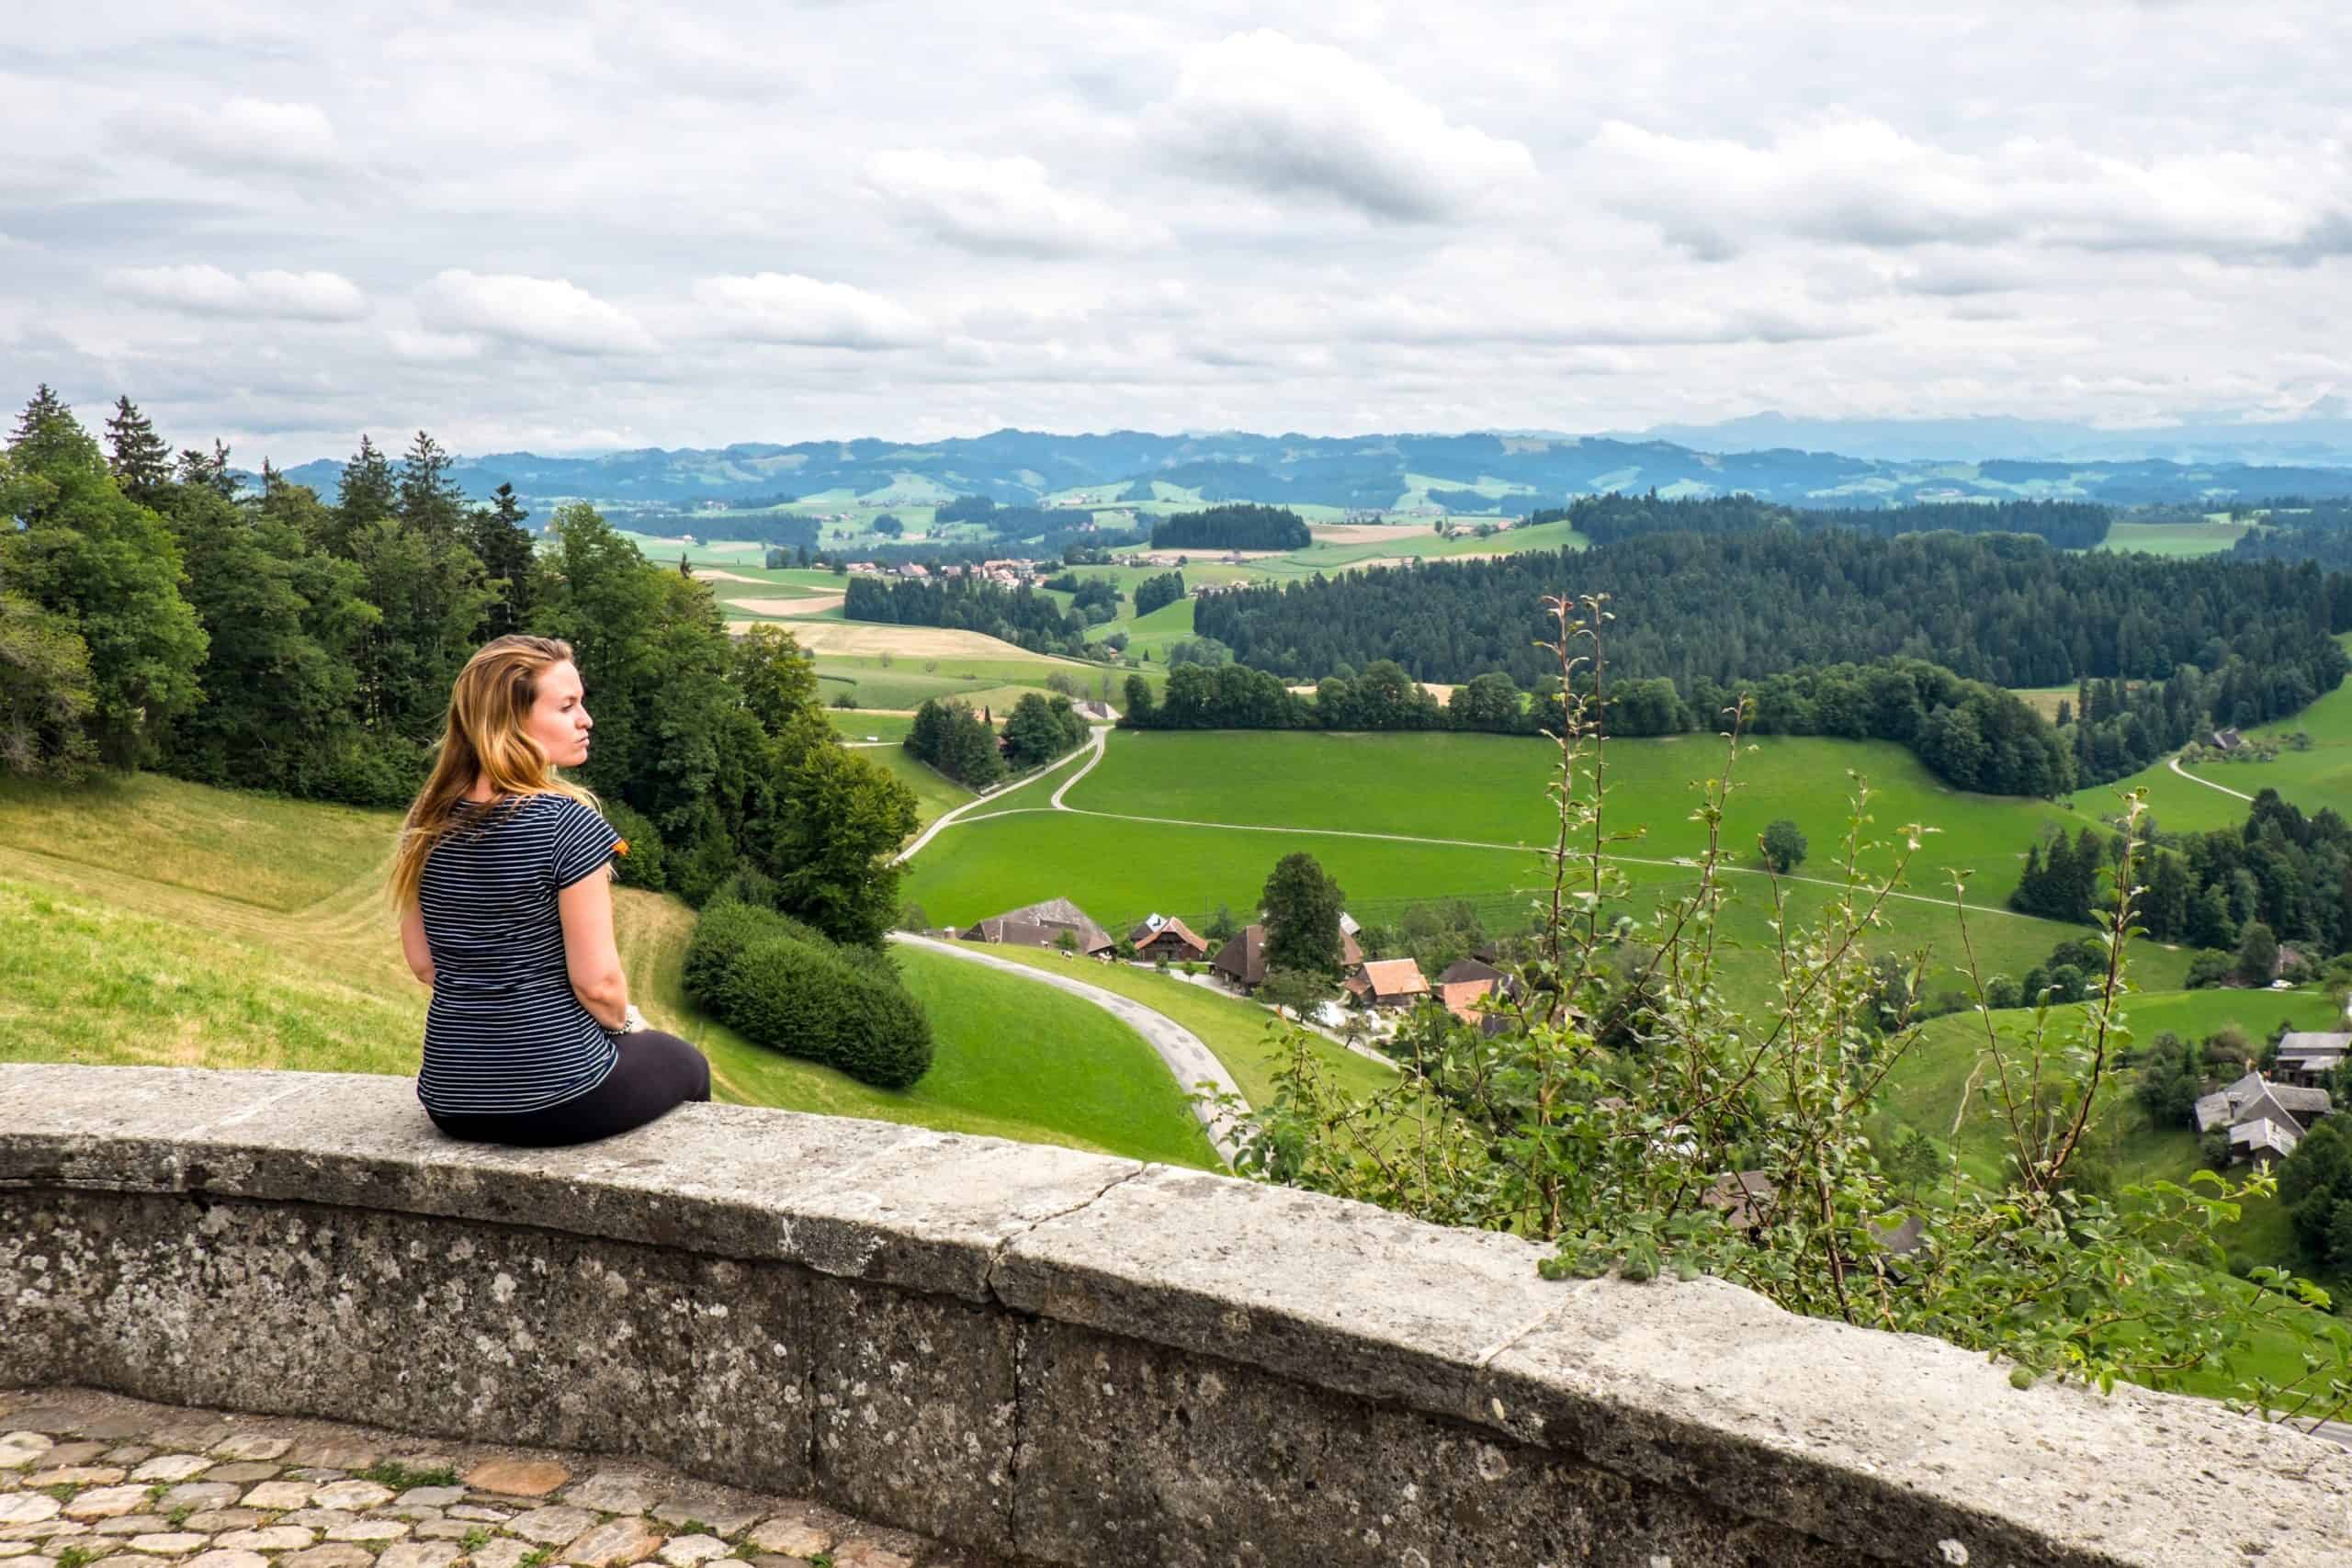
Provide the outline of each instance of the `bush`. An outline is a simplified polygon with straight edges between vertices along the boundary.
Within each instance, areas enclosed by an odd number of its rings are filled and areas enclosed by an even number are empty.
[[[1786,875],[1805,859],[1809,848],[1805,835],[1792,819],[1781,818],[1770,823],[1761,835],[1761,848],[1766,863],[1778,872]]]
[[[2224,985],[2233,976],[2236,965],[2231,955],[2207,950],[2194,955],[2187,972],[2185,986],[2188,989],[2207,988]]]
[[[628,847],[626,853],[616,857],[617,881],[622,885],[660,892],[668,886],[662,841],[650,819],[618,802],[605,802],[602,812]]]
[[[688,998],[752,1042],[836,1068],[862,1081],[887,1089],[905,1089],[920,1079],[933,1060],[933,1041],[927,1019],[886,962],[851,954],[812,928],[743,899],[741,878],[729,883],[700,916],[684,964]]]

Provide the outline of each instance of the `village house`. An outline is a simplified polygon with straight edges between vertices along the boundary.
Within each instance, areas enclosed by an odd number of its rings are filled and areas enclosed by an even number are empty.
[[[2192,1115],[2199,1136],[2218,1128],[2228,1128],[2232,1159],[2246,1158],[2264,1168],[2291,1154],[2312,1122],[2332,1111],[2331,1098],[2325,1089],[2272,1082],[2252,1071],[2240,1079],[2196,1100]]]
[[[1343,983],[1343,987],[1359,1004],[1384,1010],[1402,1010],[1430,997],[1430,987],[1415,961],[1409,958],[1364,962]]]
[[[978,921],[963,931],[960,940],[967,942],[1069,950],[1090,957],[1110,958],[1116,946],[1111,935],[1071,900],[1057,897]],[[1069,945],[1065,949],[1064,937],[1069,938]]]
[[[1245,994],[1254,992],[1264,981],[1266,974],[1264,925],[1252,923],[1224,944],[1211,961],[1211,969],[1219,978]],[[1362,949],[1343,919],[1341,936],[1342,964],[1351,967],[1363,963]]]
[[[2321,1088],[2326,1076],[2342,1065],[2347,1054],[2352,1052],[2352,1032],[2289,1032],[2281,1036],[2276,1054],[2274,1075],[2279,1082],[2309,1088]]]
[[[918,563],[908,562],[902,564],[896,569],[898,576],[907,579],[926,579],[931,574],[925,567]]]
[[[2215,748],[2225,752],[2235,751],[2243,743],[2243,738],[2239,730],[2233,728],[2214,730],[2210,737],[2210,742]]]
[[[1148,962],[1199,962],[1208,955],[1209,942],[1191,931],[1180,918],[1154,913],[1134,929],[1129,937],[1138,958]]]

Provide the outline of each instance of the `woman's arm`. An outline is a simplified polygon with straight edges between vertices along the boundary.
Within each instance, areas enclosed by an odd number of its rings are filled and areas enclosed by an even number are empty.
[[[429,987],[435,980],[435,966],[419,905],[412,903],[403,913],[401,924],[401,940],[407,962],[419,981]]]
[[[628,1008],[628,985],[615,942],[609,874],[591,874],[558,892],[558,898],[569,979],[581,1003],[609,1030],[619,1031],[626,1025]]]

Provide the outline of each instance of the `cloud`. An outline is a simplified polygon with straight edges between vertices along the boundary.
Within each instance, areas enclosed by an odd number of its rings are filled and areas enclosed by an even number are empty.
[[[1412,96],[1379,70],[1338,49],[1295,41],[1281,32],[1261,29],[1199,49],[1186,58],[1170,97],[1147,117],[1146,131],[1198,175],[1280,195],[1325,197],[1381,220],[1427,221],[1467,213],[1493,197],[1532,181],[1535,164],[1525,144],[1449,121],[1439,108]]]
[[[711,276],[695,283],[695,302],[731,336],[771,344],[874,350],[903,346],[927,340],[932,332],[920,317],[893,301],[854,287],[797,275],[763,272],[755,275]]]
[[[219,168],[260,168],[305,173],[325,172],[339,164],[340,154],[333,124],[322,109],[311,103],[281,103],[238,96],[209,110],[188,105],[165,105],[131,112],[116,124],[118,142],[198,171]]]
[[[570,354],[639,354],[652,352],[657,346],[650,333],[633,316],[568,281],[514,275],[481,275],[461,268],[441,271],[417,295],[419,315],[430,332],[451,334],[475,333]]]
[[[1709,259],[1727,259],[1768,235],[1885,247],[2022,241],[2096,251],[2148,251],[2306,261],[2352,249],[2352,170],[2340,150],[2209,152],[2131,162],[2048,140],[2018,137],[1984,152],[1955,152],[1915,139],[1876,119],[1831,119],[1784,133],[1767,149],[1727,139],[1662,134],[1618,120],[1604,125],[1589,148],[1596,194],[1616,210],[1654,222],[1668,239]]]
[[[367,298],[354,283],[334,272],[263,270],[236,275],[208,264],[108,269],[103,276],[111,292],[150,305],[188,313],[254,320],[277,319],[318,321],[355,321],[368,313]]]
[[[978,253],[1049,257],[1135,248],[1166,239],[1166,229],[1155,222],[1139,222],[1111,205],[1056,188],[1042,164],[1023,156],[994,158],[929,150],[894,150],[872,153],[864,165],[865,185],[901,218],[948,243]]]

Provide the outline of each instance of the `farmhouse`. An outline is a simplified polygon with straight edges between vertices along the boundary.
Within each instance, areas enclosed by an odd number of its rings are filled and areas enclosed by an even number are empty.
[[[1074,943],[1071,950],[1088,956],[1107,956],[1116,946],[1109,933],[1069,899],[1057,897],[978,921],[963,931],[961,941],[1030,946],[1050,949],[1062,948],[1065,935]]]
[[[1406,958],[1363,963],[1342,984],[1347,992],[1361,1004],[1382,1010],[1398,1010],[1430,997],[1430,987],[1413,959]]]
[[[2243,743],[2243,738],[2239,730],[2233,728],[2214,730],[2210,737],[2211,744],[2215,748],[2225,752],[2235,751]]]
[[[2342,1065],[2348,1052],[2352,1052],[2352,1032],[2290,1032],[2281,1036],[2276,1054],[2275,1075],[2280,1082],[2312,1088],[2321,1087],[2324,1077]]]
[[[1210,963],[1213,971],[1229,985],[1247,993],[1255,991],[1264,981],[1267,971],[1264,953],[1265,928],[1261,923],[1250,925],[1221,947]],[[1344,920],[1341,934],[1342,964],[1352,966],[1363,963],[1362,950]]]
[[[1152,962],[1197,962],[1208,956],[1208,941],[1193,933],[1180,918],[1152,914],[1132,931],[1129,936],[1139,958]]]
[[[2199,1134],[2227,1126],[2233,1159],[2243,1156],[2265,1167],[2292,1153],[2312,1122],[2331,1113],[2331,1097],[2325,1089],[2273,1083],[2253,1071],[2233,1084],[2198,1100],[2192,1112]]]

